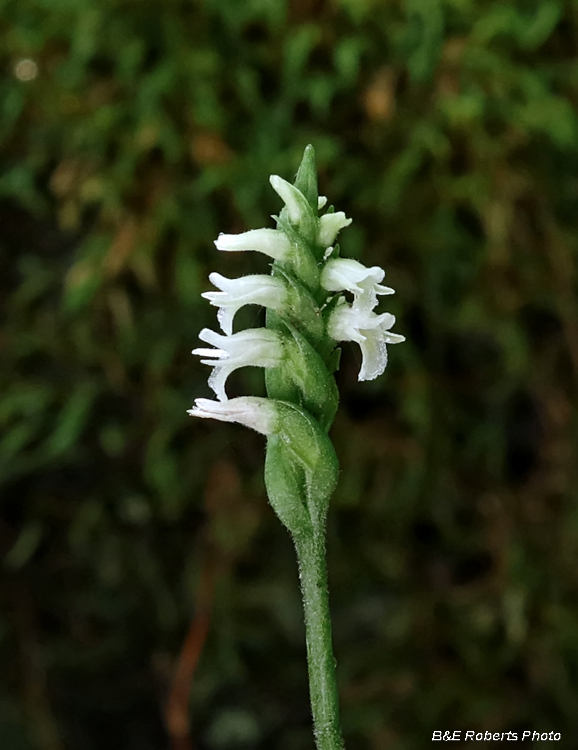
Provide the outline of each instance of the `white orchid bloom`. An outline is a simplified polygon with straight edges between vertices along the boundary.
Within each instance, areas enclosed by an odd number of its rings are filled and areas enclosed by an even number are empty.
[[[266,435],[272,435],[278,429],[278,411],[274,402],[269,399],[258,397],[238,397],[224,402],[201,398],[195,399],[195,406],[187,412],[192,416],[217,419],[217,420],[242,424]]]
[[[326,248],[333,244],[340,230],[351,224],[352,219],[346,217],[344,212],[341,211],[333,213],[328,213],[320,217],[319,222],[319,226],[317,239],[320,246]]]
[[[217,292],[211,291],[203,293],[201,296],[209,300],[211,304],[219,308],[217,317],[223,331],[228,335],[232,334],[233,321],[237,311],[245,305],[256,304],[278,311],[285,308],[287,301],[287,288],[285,283],[281,278],[264,275],[251,275],[235,279],[229,279],[213,271],[209,276],[211,283],[222,291]]]
[[[246,330],[229,336],[225,336],[205,328],[198,334],[201,340],[213,345],[215,349],[197,348],[192,353],[210,359],[204,359],[200,362],[215,367],[208,382],[220,401],[228,401],[224,386],[229,375],[236,369],[247,366],[270,367],[275,367],[279,365],[283,356],[283,347],[280,336],[277,332],[263,328]]]
[[[385,274],[384,270],[376,266],[368,268],[354,259],[337,258],[339,259],[328,260],[322,272],[320,282],[324,289],[333,292],[348,291],[354,294],[354,306],[368,311],[373,310],[377,303],[377,295],[387,295],[395,293],[393,289],[380,284]]]
[[[255,251],[263,253],[276,260],[283,260],[287,258],[292,249],[291,242],[283,232],[279,230],[268,228],[252,230],[239,234],[225,234],[221,233],[218,238],[214,243],[218,250],[235,252],[238,251]]]
[[[270,176],[270,184],[284,202],[291,222],[298,225],[311,213],[311,209],[306,199],[299,189],[284,179],[276,175]]]
[[[354,341],[359,343],[362,353],[362,364],[358,378],[359,381],[373,380],[384,372],[388,359],[386,345],[405,341],[405,337],[394,333],[389,330],[395,323],[395,316],[389,313],[378,315],[369,310],[350,305],[343,300],[331,313],[328,323],[328,334],[337,341]]]

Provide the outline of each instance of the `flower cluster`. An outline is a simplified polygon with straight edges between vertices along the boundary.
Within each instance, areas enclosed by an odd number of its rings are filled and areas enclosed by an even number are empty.
[[[309,319],[322,320],[320,335],[331,341],[330,350],[340,341],[356,341],[360,346],[363,358],[358,380],[371,380],[382,374],[387,364],[387,345],[404,341],[404,336],[390,332],[396,318],[389,313],[376,314],[379,296],[393,294],[394,290],[382,284],[385,273],[380,267],[366,267],[357,261],[338,257],[339,249],[333,245],[339,232],[351,223],[344,213],[331,210],[319,216],[328,199],[315,193],[315,211],[307,197],[298,187],[275,175],[270,178],[271,185],[286,204],[276,229],[263,228],[234,235],[221,234],[215,243],[218,250],[227,252],[252,251],[263,253],[274,260],[273,275],[252,275],[230,280],[213,272],[209,278],[218,291],[207,292],[202,295],[218,308],[218,320],[224,335],[204,328],[198,337],[215,348],[198,348],[192,352],[203,357],[202,362],[214,367],[209,383],[222,405],[199,398],[190,415],[241,422],[270,435],[271,419],[258,419],[257,399],[227,405],[225,386],[229,374],[238,368],[249,366],[268,368],[292,367],[295,348],[289,335],[281,329],[259,328],[233,333],[233,323],[237,310],[246,305],[259,305],[298,323],[309,305]],[[308,292],[315,287],[326,299],[321,302]],[[294,282],[286,271],[293,268],[301,269]],[[316,248],[317,260],[311,263],[309,247]]]

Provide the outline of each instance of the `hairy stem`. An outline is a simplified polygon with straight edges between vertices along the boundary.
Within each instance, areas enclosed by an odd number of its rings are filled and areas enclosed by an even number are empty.
[[[294,539],[298,557],[305,618],[310,695],[317,750],[342,750],[343,744],[340,727],[338,697],[332,642],[325,555],[325,535],[321,524],[316,524],[313,532]]]

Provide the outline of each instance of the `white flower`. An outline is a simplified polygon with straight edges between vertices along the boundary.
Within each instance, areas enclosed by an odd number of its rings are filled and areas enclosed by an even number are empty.
[[[393,289],[380,284],[384,277],[385,273],[381,268],[376,266],[368,268],[354,259],[337,258],[327,262],[322,272],[320,282],[324,289],[334,292],[343,291],[348,291],[354,294],[355,306],[359,309],[370,311],[377,305],[377,295],[387,295],[395,293]]]
[[[387,364],[387,344],[399,343],[405,341],[405,337],[394,333],[389,330],[395,323],[395,317],[389,313],[378,315],[369,310],[360,308],[342,301],[333,311],[329,317],[328,326],[329,335],[337,341],[354,341],[360,344],[362,355],[362,366],[358,377],[360,381],[374,379],[383,373]]]
[[[320,217],[319,222],[319,227],[317,240],[319,245],[325,248],[332,245],[339,231],[352,223],[352,219],[347,219],[344,213],[340,211],[335,213],[328,213]]]
[[[282,199],[286,206],[290,221],[294,224],[299,225],[309,216],[311,216],[311,208],[306,199],[299,189],[284,179],[276,175],[271,175],[270,179],[270,183],[273,188]]]
[[[214,243],[219,251],[255,251],[263,253],[276,260],[282,260],[286,258],[291,251],[292,247],[291,243],[285,234],[279,230],[267,228],[252,230],[239,234],[225,234],[221,233],[218,238]]]
[[[265,398],[255,397],[239,397],[223,402],[200,398],[195,399],[195,406],[187,412],[192,416],[204,418],[212,418],[222,421],[240,423],[266,435],[272,434],[278,430],[278,412],[274,401]]]
[[[201,295],[219,308],[217,316],[222,329],[227,335],[231,335],[234,316],[241,307],[248,304],[256,304],[278,311],[285,308],[287,300],[287,288],[285,282],[280,278],[264,275],[251,275],[235,279],[229,279],[213,271],[209,276],[210,281],[221,290],[217,292],[209,291]]]
[[[263,328],[246,330],[229,336],[224,336],[206,328],[198,334],[201,340],[213,345],[215,349],[200,348],[193,350],[193,354],[213,359],[204,359],[200,362],[215,367],[208,382],[220,401],[226,401],[227,397],[224,388],[228,376],[236,369],[247,366],[270,367],[275,367],[279,365],[283,356],[283,348],[280,336],[277,332]]]

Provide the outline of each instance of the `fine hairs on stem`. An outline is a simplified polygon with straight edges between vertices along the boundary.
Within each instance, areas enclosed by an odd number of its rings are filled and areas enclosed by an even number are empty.
[[[336,235],[351,223],[342,211],[336,212],[318,192],[314,148],[308,145],[293,184],[274,174],[269,182],[284,203],[275,227],[251,230],[238,235],[221,234],[214,244],[221,251],[258,251],[272,258],[271,274],[229,279],[212,272],[210,280],[219,291],[202,294],[218,309],[218,318],[223,334],[204,328],[198,337],[213,348],[199,348],[192,351],[213,369],[208,381],[218,400],[197,398],[189,415],[239,423],[266,434],[265,482],[270,503],[293,538],[297,555],[304,608],[310,696],[317,750],[339,750],[343,749],[329,611],[325,545],[325,524],[329,500],[338,480],[338,461],[328,433],[337,409],[339,397],[333,374],[339,366],[339,341],[356,341],[363,356],[358,380],[372,380],[383,373],[387,364],[387,345],[404,341],[404,337],[391,331],[396,319],[389,312],[375,313],[379,296],[393,294],[393,289],[382,285],[385,272],[377,266],[368,268],[353,259],[341,258]],[[227,399],[225,387],[229,373],[243,366],[264,367],[267,398],[247,396]],[[266,307],[266,327],[232,333],[236,311],[248,303]]]

